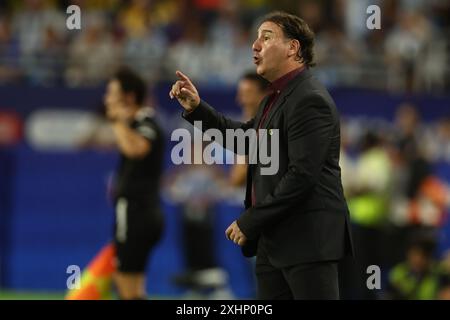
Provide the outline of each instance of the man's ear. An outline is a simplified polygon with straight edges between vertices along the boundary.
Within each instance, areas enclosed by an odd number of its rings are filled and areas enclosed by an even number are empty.
[[[293,39],[290,41],[289,48],[289,54],[288,52],[289,57],[291,57],[293,56],[295,60],[299,59],[296,57],[298,52],[301,50],[301,46],[299,41],[297,39]]]

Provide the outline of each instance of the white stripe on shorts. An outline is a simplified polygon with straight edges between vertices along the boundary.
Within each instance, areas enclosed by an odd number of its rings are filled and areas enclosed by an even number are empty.
[[[122,243],[126,242],[127,236],[127,211],[128,203],[127,199],[123,198],[119,198],[117,202],[116,209],[116,237],[117,241]]]

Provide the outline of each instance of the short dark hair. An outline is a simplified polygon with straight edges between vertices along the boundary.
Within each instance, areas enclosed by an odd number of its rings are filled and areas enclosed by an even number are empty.
[[[299,41],[300,45],[300,49],[297,55],[299,60],[303,62],[306,66],[311,67],[315,66],[313,49],[314,47],[314,32],[310,29],[308,25],[304,20],[297,16],[284,12],[280,11],[276,11],[265,15],[260,23],[267,22],[272,22],[276,24],[281,28],[283,32],[285,37],[289,39],[295,39]]]
[[[270,84],[270,82],[266,80],[266,79],[259,75],[255,72],[246,72],[241,78],[241,80],[247,80],[255,82],[260,90],[261,91],[266,91],[268,88]]]
[[[133,93],[135,98],[135,103],[140,106],[144,103],[146,96],[147,91],[147,87],[145,81],[135,72],[127,67],[122,67],[113,75],[112,79],[118,81],[120,85],[123,92],[126,93]]]

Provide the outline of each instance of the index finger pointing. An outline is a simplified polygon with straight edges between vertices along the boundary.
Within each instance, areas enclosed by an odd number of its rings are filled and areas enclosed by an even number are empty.
[[[190,79],[184,74],[180,71],[178,70],[177,69],[176,74],[180,79],[188,82],[191,83]]]

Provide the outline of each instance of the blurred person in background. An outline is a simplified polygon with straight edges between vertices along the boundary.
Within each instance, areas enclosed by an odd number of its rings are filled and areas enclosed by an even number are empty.
[[[431,129],[426,132],[426,137],[425,144],[426,152],[427,156],[433,160],[433,162],[446,162],[450,163],[450,118],[449,116],[443,117],[438,120]]]
[[[384,298],[398,300],[429,300],[436,299],[438,295],[440,274],[437,262],[433,256],[436,244],[434,239],[422,234],[416,234],[408,246],[406,253],[406,260],[393,268],[389,273],[388,286]]]
[[[122,48],[115,40],[110,28],[108,20],[102,12],[88,12],[83,16],[83,26],[80,33],[78,33],[68,47],[68,56],[67,67],[65,71],[65,77],[66,83],[70,86],[91,86],[100,85],[106,79],[117,69],[122,57]]]
[[[149,0],[134,0],[130,1],[127,1],[122,9],[119,13],[118,19],[120,24],[128,36],[139,36],[148,32],[150,24],[151,23],[150,18],[151,4]]]
[[[409,92],[416,91],[419,85],[420,77],[418,73],[419,66],[427,62],[426,57],[424,54],[427,47],[434,34],[434,30],[427,16],[418,10],[408,9],[409,10],[399,11],[397,20],[391,32],[387,36],[385,40],[385,57],[387,66],[389,73],[388,80],[388,85],[390,89],[399,90]],[[441,71],[445,66],[441,66]]]
[[[388,259],[391,266],[399,262],[403,257],[409,239],[419,232],[425,232],[432,236],[436,237],[438,228],[443,224],[448,203],[447,192],[447,187],[433,172],[429,160],[425,157],[423,143],[421,137],[423,136],[419,113],[413,104],[401,104],[397,110],[395,130],[392,140],[392,156],[394,168],[391,202],[392,206],[389,213],[389,233],[390,241],[393,245],[388,247]]]
[[[221,4],[216,17],[208,29],[208,40],[210,46],[208,58],[214,67],[210,72],[209,80],[217,82],[226,85],[234,85],[239,79],[239,75],[245,70],[252,68],[250,38],[250,30],[248,25],[245,25],[239,11],[240,7],[238,2],[226,1]]]
[[[132,68],[136,70],[141,70],[143,76],[145,80],[152,83],[161,77],[162,66],[161,61],[167,49],[167,37],[163,29],[164,25],[158,25],[158,18],[155,13],[155,9],[160,13],[160,7],[157,2],[145,0],[135,0],[127,3],[118,14],[118,25],[124,36],[123,43],[123,60]]]
[[[245,122],[250,120],[256,116],[260,103],[269,92],[268,90],[270,83],[255,72],[248,72],[243,75],[238,83],[238,86],[236,99],[238,104],[242,109],[242,118],[241,120]],[[232,191],[240,201],[245,201],[245,188],[247,179],[248,167],[248,158],[241,155],[236,155],[236,159],[242,158],[240,163],[238,159],[231,168],[228,180]],[[255,266],[255,259],[251,259],[252,272]],[[256,287],[256,279],[253,280]]]
[[[108,83],[105,99],[105,103],[107,110],[107,116],[111,124],[120,154],[120,164],[117,172],[116,185],[114,194],[116,210],[114,239],[117,255],[117,272],[114,279],[121,299],[146,299],[145,282],[145,274],[148,258],[151,251],[160,239],[163,229],[163,216],[159,207],[159,182],[162,172],[164,140],[162,131],[155,119],[155,110],[144,106],[147,87],[141,78],[131,70],[124,68],[118,71]]]
[[[200,17],[197,17],[187,20],[183,30],[183,37],[177,42],[168,48],[168,51],[164,62],[166,70],[170,70],[175,67],[182,69],[188,70],[194,79],[203,82],[207,82],[210,72],[206,72],[204,71],[214,69],[209,52],[211,46],[207,39],[207,31],[205,27],[201,22]],[[193,14],[196,15],[195,11]]]
[[[215,211],[217,202],[223,199],[223,190],[227,189],[224,173],[220,167],[202,163],[178,166],[169,173],[165,180],[165,189],[169,200],[181,209],[181,229],[182,247],[185,264],[185,270],[173,277],[173,282],[179,286],[189,290],[188,296],[193,296],[212,299],[227,299],[233,297],[228,287],[228,274],[218,263],[218,253],[215,246]],[[199,152],[201,157],[207,144],[203,142],[203,148],[194,148],[194,142],[191,146],[191,156],[195,157],[194,153]]]
[[[118,64],[128,64],[137,70],[146,70],[142,77],[150,81],[168,80],[173,66],[185,70],[196,81],[230,85],[238,80],[240,72],[248,67],[252,60],[246,58],[251,29],[257,21],[256,17],[273,7],[299,13],[317,34],[317,59],[324,62],[319,71],[320,78],[328,84],[405,91],[445,92],[449,84],[446,63],[448,59],[448,31],[446,17],[450,6],[444,2],[369,0],[323,1],[310,0],[294,1],[270,1],[266,0],[226,1],[135,0],[131,1],[107,0],[77,0],[71,1],[37,0],[15,1],[2,1],[5,14],[11,21],[12,37],[19,45],[20,51],[15,58],[20,61],[20,70],[33,85],[54,85],[63,80],[72,86],[83,86],[88,83],[79,78],[87,78],[92,85],[99,84],[99,76],[104,81],[111,75],[105,69],[112,70],[118,65],[106,67],[113,61],[102,53],[108,46]],[[71,4],[79,5],[82,10],[82,30],[68,32],[65,27],[66,9]],[[91,47],[92,58],[86,56],[85,60],[97,61],[99,67],[92,63],[89,67],[97,67],[98,77],[94,72],[85,77],[80,69],[86,68],[76,64],[76,55],[82,55],[83,47]],[[370,30],[366,27],[367,7],[372,4],[380,5],[382,13],[380,30]],[[85,32],[91,23],[85,23],[97,14],[104,15],[108,23],[101,31]],[[96,47],[86,39],[79,41],[79,34],[86,34],[99,43]],[[113,34],[113,38],[114,45],[107,43]],[[206,66],[204,71],[196,73],[202,66]],[[104,19],[99,16],[93,20]],[[195,26],[200,21],[201,26]]]
[[[248,72],[242,76],[238,84],[237,94],[236,99],[239,105],[241,106],[243,114],[242,121],[248,121],[255,117],[261,102],[268,93],[269,82],[254,72]],[[235,163],[231,170],[229,180],[231,186],[237,188],[244,187],[246,183],[248,160],[243,164]],[[238,154],[237,157],[241,157]]]
[[[270,83],[265,79],[259,75],[255,72],[246,72],[241,78],[238,84],[236,99],[237,102],[242,109],[243,114],[243,120],[247,121],[253,118],[256,114],[259,108],[259,106],[264,97],[268,94],[268,90]]]
[[[43,0],[27,0],[22,3],[23,7],[15,12],[12,19],[12,26],[13,32],[18,41],[20,52],[20,64],[28,81],[32,84],[37,85],[56,85],[61,79],[61,75],[64,68],[64,58],[66,39],[66,29],[65,18],[62,12],[58,11],[56,7]]]
[[[10,20],[8,16],[1,13],[0,16],[0,84],[6,84],[13,83],[21,78],[22,74],[21,73],[19,57],[20,53],[20,49],[17,41],[13,38],[13,34],[11,29]]]
[[[346,85],[355,82],[357,75],[355,71],[360,59],[360,49],[358,48],[358,44],[349,39],[343,31],[341,26],[337,23],[329,23],[317,37],[317,62],[320,67],[318,70],[320,79],[325,82],[327,86]]]
[[[343,177],[351,174],[351,180],[346,186],[345,193],[348,200],[350,215],[353,225],[353,233],[357,257],[352,271],[349,270],[346,292],[353,298],[368,299],[377,299],[376,291],[367,289],[366,285],[367,267],[373,265],[382,266],[384,261],[383,253],[385,242],[384,228],[389,208],[389,197],[392,171],[390,158],[381,138],[374,131],[368,131],[362,138],[359,155],[352,166],[344,166],[342,170],[351,170],[351,172],[343,173]]]

